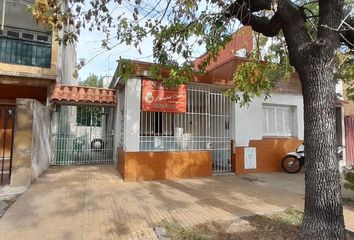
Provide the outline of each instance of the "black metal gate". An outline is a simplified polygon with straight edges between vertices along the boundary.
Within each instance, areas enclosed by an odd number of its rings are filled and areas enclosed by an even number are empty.
[[[1,185],[10,183],[11,171],[13,151],[14,128],[15,116],[15,106],[0,105],[0,127],[1,131],[0,136],[0,183]]]

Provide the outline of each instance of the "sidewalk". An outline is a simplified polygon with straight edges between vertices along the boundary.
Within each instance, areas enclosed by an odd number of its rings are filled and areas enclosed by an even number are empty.
[[[130,239],[157,239],[152,228],[163,220],[176,221],[185,226],[216,220],[229,220],[248,215],[270,213],[280,211],[292,205],[301,210],[303,203],[303,194],[285,190],[279,186],[274,186],[254,175],[228,176],[216,176],[205,178],[170,181],[159,181],[127,183],[122,181],[113,167],[109,165],[91,166],[56,167],[51,168],[32,185],[30,189],[21,196],[0,221],[0,235],[4,240],[31,239]],[[346,212],[347,217],[354,219],[350,214]]]

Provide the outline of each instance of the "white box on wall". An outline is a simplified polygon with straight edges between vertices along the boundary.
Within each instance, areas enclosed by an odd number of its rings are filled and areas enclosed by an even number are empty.
[[[245,169],[256,169],[257,164],[256,163],[256,148],[254,147],[247,147],[245,148],[244,149],[244,165]]]

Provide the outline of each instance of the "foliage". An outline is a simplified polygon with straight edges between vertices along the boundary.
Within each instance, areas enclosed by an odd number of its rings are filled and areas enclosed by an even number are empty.
[[[103,86],[103,78],[91,73],[84,81],[80,81],[79,84],[79,85],[83,86],[92,87],[98,87],[102,88]]]
[[[157,65],[150,69],[150,73],[153,78],[164,81],[166,85],[174,85],[189,81],[193,78],[192,74],[197,74],[194,69],[195,49],[203,47],[208,54],[199,67],[199,72],[203,73],[208,63],[217,57],[219,52],[231,39],[232,34],[239,23],[238,19],[229,15],[233,1],[207,0],[198,0],[194,1],[186,0],[167,1],[157,0],[137,0],[133,3],[120,0],[91,0],[88,7],[85,0],[73,0],[66,2],[64,6],[60,0],[36,0],[34,5],[31,9],[34,16],[38,22],[59,30],[65,29],[63,36],[57,36],[58,43],[75,42],[82,28],[101,31],[107,36],[102,41],[102,48],[109,50],[122,43],[134,46],[141,52],[140,43],[148,37],[153,37],[153,55]],[[287,49],[282,32],[268,42],[264,36],[258,35],[257,48],[266,48],[270,51],[265,53],[253,52],[250,61],[237,68],[234,76],[235,84],[228,93],[233,99],[245,104],[255,96],[268,95],[274,85],[274,81],[289,77],[294,71],[289,62]],[[316,40],[319,10],[319,5],[317,1],[308,1],[301,0],[293,2],[298,6],[306,20],[305,27],[312,39]],[[338,64],[337,75],[341,80],[353,79],[353,70],[348,67],[352,64],[353,58],[348,58],[344,51],[340,51],[338,59],[346,59]],[[259,17],[272,18],[276,10],[276,4],[259,11]],[[133,69],[128,62],[124,62],[121,74],[125,80]],[[349,94],[354,96],[353,84],[348,80]],[[169,76],[164,78],[161,73],[165,69],[171,69]],[[259,60],[270,61],[271,64],[260,63]],[[244,94],[234,96],[233,92],[241,92]],[[346,5],[350,9],[350,2],[346,1]],[[243,8],[238,13],[242,14]],[[84,64],[84,60],[79,63]]]
[[[346,182],[344,186],[344,187],[353,191],[354,191],[354,166],[352,169],[346,172],[344,177]]]
[[[79,126],[94,126],[99,127],[102,125],[101,120],[102,112],[102,108],[100,107],[84,106],[78,106],[77,109],[77,122]],[[89,87],[103,87],[103,78],[98,76],[94,74],[89,74],[89,75],[84,81],[80,81],[78,85]]]
[[[343,80],[343,81],[346,85],[346,92],[348,99],[354,101],[354,80],[353,82],[354,76],[354,51],[352,50],[347,50],[345,54],[341,52],[337,53],[337,57],[338,67],[336,73],[336,79]]]
[[[282,36],[271,39],[272,43],[266,53],[262,53],[260,49],[265,49],[268,42],[268,39],[259,34],[256,42],[257,46],[253,52],[250,55],[247,62],[240,65],[235,71],[233,79],[233,85],[226,93],[231,99],[241,104],[241,106],[249,103],[253,97],[259,97],[263,96],[268,99],[269,93],[273,90],[275,83],[280,79],[289,79],[295,72],[288,59],[286,45]]]

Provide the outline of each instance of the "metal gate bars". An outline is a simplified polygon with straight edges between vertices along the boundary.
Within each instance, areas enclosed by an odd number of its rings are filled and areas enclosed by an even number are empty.
[[[113,108],[94,106],[79,106],[57,105],[57,110],[55,114],[55,126],[53,129],[53,137],[54,159],[52,163],[54,165],[66,165],[89,164],[96,164],[113,163],[113,133],[112,129],[113,117]]]
[[[224,95],[222,90],[213,89],[208,87],[193,85],[189,85],[187,89],[187,112],[183,113],[140,112],[140,140],[139,145],[140,151],[195,151],[208,150],[212,152],[213,166],[213,171],[217,173],[222,172],[228,172],[232,170],[231,163],[231,141],[230,132],[231,110],[232,105],[228,97]]]
[[[12,163],[13,149],[14,130],[15,110],[15,106],[0,105],[0,127],[1,131],[0,136],[0,184],[10,184],[11,172]]]

